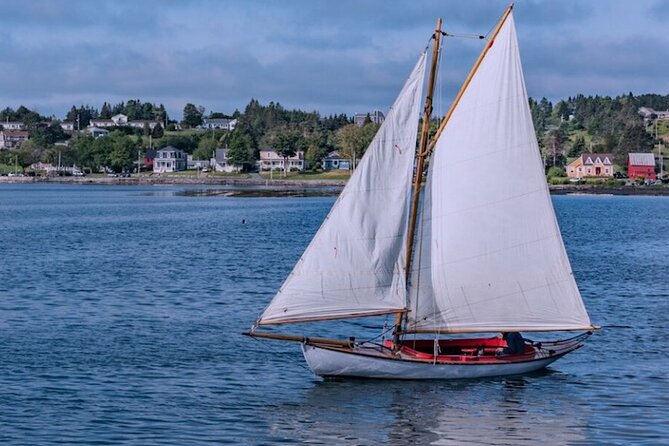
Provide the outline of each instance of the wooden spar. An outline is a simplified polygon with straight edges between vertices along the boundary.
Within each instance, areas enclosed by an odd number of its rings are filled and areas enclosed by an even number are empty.
[[[489,50],[492,46],[503,25],[513,8],[513,3],[511,3],[504,12],[487,44],[482,51],[465,81],[461,87],[457,95],[434,136],[428,148],[427,153],[430,153],[433,149],[441,134],[464,93],[468,87],[472,79]]]
[[[348,348],[352,347],[354,343],[354,340],[345,341],[325,338],[314,338],[302,336],[270,333],[260,333],[251,331],[242,333],[244,335],[256,338],[261,338],[278,340],[291,341],[305,343],[325,345],[329,345]]]
[[[494,329],[483,330],[479,328],[472,328],[450,329],[446,328],[436,329],[419,329],[402,331],[400,334],[466,334],[485,333],[508,332],[557,332],[580,331],[593,331],[600,330],[601,326],[592,325],[588,326],[577,327],[566,329],[548,329],[544,327],[498,327]]]
[[[411,263],[418,207],[420,190],[422,182],[422,176],[428,138],[430,119],[433,108],[433,97],[440,43],[442,33],[441,29],[442,23],[442,19],[438,18],[434,34],[434,44],[425,105],[420,139],[414,176],[413,189],[413,196],[411,206],[409,223],[407,241],[405,271],[407,283],[409,279]],[[396,317],[395,325],[398,332],[401,328],[403,313],[398,313]]]
[[[331,320],[337,320],[355,318],[378,316],[397,313],[400,314],[407,312],[407,309],[397,309],[395,310],[385,310],[373,312],[357,313],[353,313],[345,315],[328,316],[320,317],[288,319],[277,321],[264,322],[262,320],[258,322],[258,325],[275,325],[308,322],[315,322]]]

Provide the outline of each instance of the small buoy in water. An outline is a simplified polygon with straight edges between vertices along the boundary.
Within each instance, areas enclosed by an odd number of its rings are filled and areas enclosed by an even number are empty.
[[[245,224],[245,219],[242,219],[241,223],[242,221],[242,224]]]

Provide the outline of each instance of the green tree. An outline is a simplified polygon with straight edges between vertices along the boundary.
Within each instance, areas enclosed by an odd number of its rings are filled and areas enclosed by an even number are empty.
[[[301,136],[298,131],[291,129],[283,129],[275,134],[273,140],[273,146],[279,156],[283,157],[284,161],[284,177],[287,177],[288,169],[288,159],[296,155]]]
[[[228,152],[227,160],[230,165],[242,166],[242,170],[247,169],[253,162],[253,156],[251,138],[239,131],[236,130],[231,132],[229,137],[227,138]]]
[[[193,104],[189,103],[184,107],[183,114],[182,124],[190,128],[194,128],[202,124],[202,119],[204,112],[204,107],[197,107]]]

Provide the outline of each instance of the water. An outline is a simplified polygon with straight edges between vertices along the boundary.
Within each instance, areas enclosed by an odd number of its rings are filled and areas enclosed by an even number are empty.
[[[39,185],[2,185],[0,195],[0,444],[361,444],[666,444],[669,433],[669,381],[665,337],[669,334],[667,270],[669,255],[669,197],[562,196],[553,198],[572,265],[593,322],[609,327],[592,337],[585,348],[554,363],[547,371],[527,376],[456,382],[323,381],[307,372],[296,344],[254,340],[241,335],[265,306],[332,205],[333,197],[281,198],[235,198],[179,195],[185,188]],[[321,334],[380,333],[364,321],[332,324]]]

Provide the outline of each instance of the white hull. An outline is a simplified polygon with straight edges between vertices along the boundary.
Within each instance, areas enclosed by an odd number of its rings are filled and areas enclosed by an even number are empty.
[[[308,344],[302,344],[302,348],[306,361],[313,372],[317,375],[325,377],[353,377],[387,379],[410,379],[414,380],[431,379],[442,380],[476,378],[522,374],[540,370],[581,345],[573,346],[550,355],[537,353],[534,359],[519,362],[479,363],[474,362],[464,363],[439,363],[402,359],[398,359],[387,354],[380,354],[378,350],[371,348],[358,347],[347,351]]]

